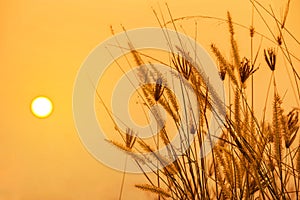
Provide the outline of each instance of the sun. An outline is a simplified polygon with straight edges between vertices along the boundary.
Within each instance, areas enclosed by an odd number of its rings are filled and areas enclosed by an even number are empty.
[[[39,118],[45,118],[49,116],[52,113],[53,109],[53,105],[50,99],[46,97],[42,96],[40,96],[35,98],[34,98],[31,104],[31,110],[33,114],[33,115]]]

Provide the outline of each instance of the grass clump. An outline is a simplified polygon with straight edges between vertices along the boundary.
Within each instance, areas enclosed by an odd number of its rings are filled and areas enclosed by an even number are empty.
[[[159,199],[190,200],[209,199],[299,199],[300,181],[300,138],[298,134],[299,126],[298,116],[300,111],[296,104],[290,112],[285,112],[283,104],[285,94],[279,94],[277,78],[278,57],[283,56],[294,78],[287,79],[293,84],[295,97],[299,99],[299,72],[294,67],[291,57],[299,61],[298,57],[290,52],[285,42],[285,35],[291,35],[297,46],[299,41],[287,30],[286,23],[290,1],[287,4],[283,19],[279,20],[272,11],[265,8],[257,1],[251,1],[253,7],[267,27],[269,27],[262,14],[270,15],[278,28],[279,36],[277,37],[271,32],[272,39],[257,32],[252,24],[248,29],[251,42],[258,35],[273,42],[276,47],[266,47],[262,53],[258,50],[255,57],[252,53],[249,59],[240,55],[234,26],[246,28],[234,22],[229,11],[225,20],[212,17],[197,16],[174,19],[169,11],[171,21],[167,22],[158,19],[163,30],[168,23],[177,31],[175,22],[186,19],[208,18],[211,20],[226,21],[228,25],[230,53],[230,60],[225,56],[215,43],[211,45],[211,51],[215,56],[219,69],[220,78],[227,87],[226,117],[220,126],[223,134],[218,138],[218,142],[207,156],[200,156],[204,153],[203,146],[205,136],[210,135],[210,116],[219,109],[215,92],[209,89],[204,76],[196,69],[197,60],[192,58],[193,52],[185,52],[183,45],[169,55],[169,67],[176,70],[183,78],[180,90],[192,89],[196,96],[199,115],[199,122],[189,123],[185,130],[180,130],[181,124],[185,121],[193,122],[195,113],[191,113],[189,106],[181,107],[170,87],[172,88],[172,83],[166,83],[164,76],[154,66],[150,69],[142,68],[138,75],[142,82],[151,79],[157,84],[142,85],[140,94],[143,98],[143,104],[146,110],[155,105],[161,105],[167,113],[175,129],[180,134],[181,150],[172,145],[171,133],[166,124],[161,123],[160,113],[154,114],[161,128],[153,143],[149,143],[132,130],[128,129],[123,145],[112,141],[111,143],[131,155],[134,150],[140,153],[140,158],[133,156],[137,163],[144,162],[150,158],[144,156],[143,152],[150,152],[153,157],[152,162],[146,165],[152,170],[152,174],[143,173],[148,180],[148,184],[136,185],[137,188],[156,194]],[[253,88],[254,78],[259,71],[256,65],[257,60],[263,61],[260,68],[269,68],[271,76],[267,90],[263,116],[260,120],[256,114],[254,98],[255,92]],[[142,53],[136,50],[131,45],[131,56],[137,65],[141,65],[147,62]],[[267,119],[268,96],[273,96],[271,119]],[[168,158],[162,156],[158,151],[163,146],[167,146]],[[181,108],[189,115],[190,119],[183,119],[180,113]],[[188,140],[191,135],[195,136],[193,140]],[[169,158],[176,158],[169,164]],[[274,95],[269,95],[272,90]],[[263,9],[263,13],[257,8]],[[251,45],[251,53],[254,47]],[[187,102],[190,97],[186,97]]]

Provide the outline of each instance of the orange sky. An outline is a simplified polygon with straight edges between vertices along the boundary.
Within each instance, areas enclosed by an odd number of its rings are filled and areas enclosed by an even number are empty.
[[[50,0],[13,0],[11,1],[0,1],[0,89],[1,99],[0,110],[1,114],[0,125],[0,200],[76,200],[117,199],[122,175],[121,173],[104,166],[92,157],[82,145],[76,131],[72,114],[72,94],[74,81],[81,64],[93,48],[111,35],[109,25],[115,26],[116,32],[121,32],[120,22],[128,29],[149,26],[158,26],[150,7],[158,8],[157,1],[143,0],[119,0],[105,1],[93,0],[89,1],[77,0],[73,1],[67,0],[60,1]],[[227,9],[231,11],[234,20],[246,25],[250,25],[251,8],[248,0],[237,1],[233,0],[224,1],[212,0],[191,0],[183,1],[169,0],[168,3],[175,18],[190,15],[207,15],[225,18]],[[36,119],[29,110],[31,100],[38,95],[45,95],[51,98],[55,107],[53,114],[45,119]],[[199,36],[205,45],[209,44],[210,35],[211,31],[220,47],[227,43],[228,34],[227,29],[221,32],[218,22],[211,22],[209,28],[199,27]],[[132,184],[146,182],[142,176],[130,175],[126,181],[124,192],[124,199],[132,199],[137,195],[146,200],[147,194],[134,188]],[[299,20],[300,16],[300,1],[292,0],[290,14],[288,18],[287,26],[296,37],[300,38]],[[272,2],[277,14],[283,12],[283,3],[276,3]],[[290,48],[299,53],[299,45]],[[241,50],[247,49],[241,45]]]

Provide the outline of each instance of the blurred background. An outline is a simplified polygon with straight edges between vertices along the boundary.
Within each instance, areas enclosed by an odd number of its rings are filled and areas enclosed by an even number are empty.
[[[110,25],[118,32],[122,31],[120,24],[124,25],[127,29],[139,28],[159,25],[151,9],[159,11],[160,6],[164,15],[168,18],[165,4],[150,0],[113,0],[109,1],[93,0],[88,1],[78,0],[73,1],[67,0],[58,1],[54,0],[13,0],[11,1],[0,1],[0,89],[1,99],[0,110],[1,114],[0,125],[0,200],[81,200],[118,199],[122,177],[122,173],[111,169],[103,165],[90,155],[80,141],[74,124],[72,110],[72,94],[74,81],[82,63],[92,50],[101,42],[111,36]],[[188,0],[184,1],[166,0],[174,18],[186,16],[202,15],[226,18],[226,12],[230,11],[234,21],[249,27],[251,23],[252,6],[249,0],[229,0],[225,1],[213,0]],[[210,43],[216,43],[229,57],[229,38],[226,24],[215,20],[207,20],[203,22],[199,20],[197,27],[199,43],[208,49]],[[53,101],[54,111],[48,118],[40,119],[33,116],[30,110],[30,102],[38,95],[46,95]],[[134,184],[146,182],[145,178],[140,175],[127,175],[124,186],[123,199],[151,199],[150,195],[135,188]],[[299,39],[300,35],[299,21],[300,17],[300,1],[292,0],[290,4],[290,9],[287,19],[286,26],[295,37]],[[249,31],[237,27],[238,40],[241,52],[249,57]],[[270,4],[279,18],[283,16],[287,1],[265,1],[259,1],[268,8]],[[288,90],[286,106],[297,106],[297,101],[293,95],[288,82],[283,79],[284,84],[280,91],[283,95]],[[195,30],[195,19],[179,22],[187,32],[193,34]],[[270,35],[267,30],[260,21],[259,16],[254,14],[254,27],[259,31]],[[265,91],[266,87],[266,74],[262,73],[257,79],[258,87]],[[299,44],[290,38],[289,49],[299,55]],[[263,72],[268,70],[266,65],[262,63],[261,67]],[[299,62],[295,60],[295,68],[299,67]],[[259,102],[261,97],[257,96],[255,101]],[[275,24],[269,28],[276,30]],[[257,36],[256,41],[262,40]],[[258,102],[257,109],[261,110]],[[259,42],[254,47],[258,48]]]

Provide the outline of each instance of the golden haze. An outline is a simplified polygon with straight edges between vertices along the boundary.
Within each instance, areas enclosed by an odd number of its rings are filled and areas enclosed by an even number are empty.
[[[115,26],[116,32],[121,31],[120,22],[128,29],[150,26],[158,26],[150,7],[158,8],[156,1],[142,0],[82,1],[62,1],[14,0],[14,1],[0,1],[0,64],[1,68],[0,79],[1,83],[0,155],[0,199],[18,199],[27,200],[44,199],[55,200],[116,199],[118,195],[122,174],[102,165],[92,157],[82,145],[75,129],[72,114],[72,91],[77,72],[81,64],[92,49],[102,41],[111,36],[109,25]],[[251,16],[251,7],[249,1],[189,0],[185,1],[167,0],[174,17],[178,17],[190,15],[206,15],[224,18],[227,10],[231,11],[234,20],[249,27]],[[227,29],[222,31],[222,27],[218,22],[198,23],[199,41],[207,47],[214,40],[222,48],[228,46],[228,34]],[[38,95],[46,95],[51,98],[55,106],[55,110],[50,117],[44,120],[35,118],[30,112],[29,106],[31,99]],[[134,184],[145,182],[144,177],[129,174],[126,178],[123,199],[131,199],[137,195],[146,200],[149,195],[133,187]],[[287,26],[296,37],[300,39],[300,30],[298,24],[300,17],[300,1],[292,1],[287,22]],[[283,1],[264,1],[265,5],[271,2],[278,14],[283,13]],[[250,48],[246,43],[242,43],[241,51],[246,51]],[[243,35],[238,41],[248,38],[247,32],[240,31]],[[265,80],[262,75],[260,84],[265,85]],[[295,48],[292,45],[291,50],[300,50]],[[163,2],[160,6],[165,9]]]

